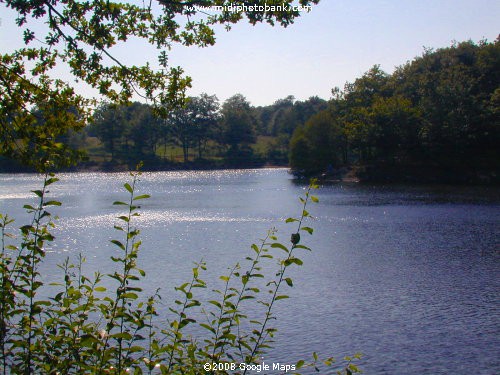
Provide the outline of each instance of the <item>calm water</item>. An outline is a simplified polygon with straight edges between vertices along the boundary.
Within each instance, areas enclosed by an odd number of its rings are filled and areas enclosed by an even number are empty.
[[[316,351],[325,356],[341,357],[359,351],[365,353],[362,365],[366,374],[500,374],[500,302],[499,192],[495,189],[434,187],[373,187],[350,185],[323,186],[317,193],[321,203],[309,207],[316,220],[307,224],[315,228],[314,236],[303,235],[303,242],[311,246],[314,252],[302,255],[304,266],[292,273],[295,286],[286,290],[293,298],[278,302],[277,309],[279,333],[275,349],[265,357],[265,361],[294,363]],[[281,224],[282,220],[301,212],[297,197],[304,192],[304,186],[295,184],[285,170],[270,170],[145,173],[140,180],[139,193],[149,193],[153,197],[143,203],[138,224],[142,230],[142,264],[149,275],[145,289],[152,290],[161,287],[166,300],[173,295],[172,287],[189,279],[193,261],[204,259],[209,267],[203,278],[209,282],[225,272],[228,267],[250,255],[250,245],[264,236],[269,228],[276,227],[286,243],[295,226]],[[113,226],[120,211],[112,202],[126,197],[120,184],[127,181],[127,174],[80,173],[60,175],[61,181],[51,189],[51,195],[64,202],[63,207],[52,210],[61,216],[56,230],[57,242],[48,255],[44,268],[45,282],[60,280],[54,266],[67,256],[74,257],[81,252],[88,258],[85,268],[89,273],[99,269],[105,272],[112,269],[108,257],[116,251],[107,241],[117,236]],[[19,224],[28,220],[21,207],[31,197],[29,190],[39,188],[39,178],[34,175],[0,175],[0,211],[16,217]]]

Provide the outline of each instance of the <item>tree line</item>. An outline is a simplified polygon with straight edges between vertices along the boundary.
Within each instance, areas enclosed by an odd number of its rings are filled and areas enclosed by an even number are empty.
[[[73,142],[84,146],[86,137],[94,137],[98,138],[107,154],[106,160],[107,164],[122,164],[133,165],[143,160],[146,168],[211,166],[236,167],[258,166],[268,163],[276,165],[288,165],[288,145],[294,129],[304,123],[313,114],[327,108],[327,102],[317,97],[312,97],[305,101],[297,101],[291,96],[278,100],[272,105],[255,108],[242,94],[236,94],[226,100],[221,104],[215,95],[202,94],[187,98],[185,105],[172,110],[164,117],[156,116],[156,108],[147,104],[136,102],[126,105],[115,105],[103,103],[96,109],[91,123],[84,131],[84,136]]]
[[[86,166],[100,169],[131,168],[142,160],[147,169],[242,167],[256,167],[264,165],[289,165],[296,176],[305,177],[323,175],[336,179],[349,172],[364,180],[446,181],[453,182],[498,181],[500,159],[498,154],[500,101],[500,42],[481,42],[466,41],[436,50],[426,48],[422,55],[399,67],[390,75],[376,65],[353,82],[346,83],[343,88],[334,88],[329,102],[315,96],[300,102],[290,95],[267,106],[253,106],[242,94],[236,94],[221,103],[215,95],[204,94],[184,100],[184,105],[168,108],[136,102],[128,104],[102,103],[93,113],[89,124],[80,130],[65,127],[49,140],[56,140],[64,149],[81,150],[74,158],[87,154]],[[45,113],[54,109],[41,106],[31,111],[33,129],[44,133],[51,120]],[[71,106],[64,111],[68,124],[77,121],[81,114]],[[38,154],[36,148],[30,151],[30,140],[39,140],[40,134],[24,143],[28,157]],[[0,159],[0,170],[15,170],[10,160]],[[12,144],[18,144],[14,136]]]
[[[450,47],[436,50],[425,49],[423,55],[395,69],[394,74],[387,74],[376,65],[352,83],[346,83],[343,90],[336,88],[332,90],[333,97],[328,104],[328,108],[314,115],[302,125],[294,130],[290,145],[290,166],[297,176],[324,174],[338,177],[346,167],[358,166],[359,177],[375,180],[433,180],[446,181],[497,180],[499,171],[500,59],[500,38],[493,42],[481,41],[477,44],[471,41],[456,43]]]

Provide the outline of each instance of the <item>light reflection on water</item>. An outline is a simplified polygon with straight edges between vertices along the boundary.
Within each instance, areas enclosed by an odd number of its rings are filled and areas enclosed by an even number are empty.
[[[213,215],[206,215],[201,212],[190,215],[186,215],[178,211],[148,211],[147,214],[142,214],[141,216],[134,218],[134,223],[142,228],[155,227],[159,225],[164,225],[176,222],[259,222],[270,222],[270,219],[262,218],[240,217],[238,218]],[[96,215],[85,217],[58,220],[58,227],[63,231],[66,229],[83,228],[92,229],[97,228],[118,223],[115,217],[124,215],[128,212],[120,212],[118,213],[103,215]]]
[[[308,224],[316,229],[313,237],[302,236],[315,251],[303,255],[304,265],[299,271],[292,271],[295,287],[287,290],[293,298],[276,304],[280,334],[275,349],[265,359],[293,363],[314,351],[338,357],[358,351],[365,353],[364,369],[367,374],[500,374],[499,307],[499,195],[497,189],[474,188],[334,185],[323,187],[318,193],[320,204],[309,207],[316,220]],[[137,220],[143,243],[141,258],[149,279],[144,288],[151,291],[160,286],[167,299],[173,295],[172,288],[189,278],[192,262],[204,258],[209,267],[204,277],[206,281],[215,280],[230,266],[250,254],[249,246],[262,238],[270,227],[277,226],[285,243],[294,229],[279,222],[298,213],[301,209],[297,199],[305,187],[293,183],[285,170],[268,170],[144,173],[138,188],[138,194],[151,194],[152,198],[141,202],[141,215]],[[61,181],[51,187],[51,195],[63,201],[63,207],[51,210],[61,216],[54,232],[57,240],[47,257],[44,276],[46,281],[59,280],[53,267],[68,255],[74,257],[82,251],[87,258],[86,271],[111,272],[113,264],[107,259],[117,251],[108,241],[118,235],[113,228],[121,211],[112,201],[127,199],[121,185],[130,178],[126,173],[78,173],[60,175]],[[20,224],[29,219],[21,210],[30,189],[37,188],[40,180],[33,175],[0,175],[0,210],[18,218]]]

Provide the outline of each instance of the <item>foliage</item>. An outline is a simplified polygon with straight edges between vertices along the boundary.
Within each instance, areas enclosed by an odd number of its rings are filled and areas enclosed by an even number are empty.
[[[209,165],[230,166],[235,167],[253,165],[260,160],[283,165],[288,164],[288,150],[291,133],[301,123],[306,121],[313,115],[326,107],[326,101],[312,97],[305,101],[296,101],[290,96],[266,107],[254,107],[240,94],[235,95],[224,102],[221,109],[216,95],[201,94],[200,96],[187,98],[185,105],[170,111],[165,120],[154,117],[154,108],[145,104],[133,103],[129,105],[116,106],[108,104],[101,104],[94,113],[91,125],[82,133],[98,138],[110,156],[110,162],[134,165],[142,159],[147,169],[155,167],[155,163],[167,168],[173,167],[174,160],[167,160],[167,148],[181,151],[184,166]],[[141,140],[140,147],[136,147],[136,136]],[[87,145],[80,143],[80,148],[86,149]],[[163,160],[158,160],[158,156],[163,156]],[[93,156],[89,150],[89,157]]]
[[[229,29],[231,25],[246,18],[251,24],[263,22],[288,26],[301,14],[295,7],[287,7],[295,1],[285,0],[281,2],[286,7],[268,7],[262,12],[251,11],[248,6],[265,6],[265,0],[254,0],[245,2],[246,6],[210,15],[194,6],[222,6],[224,1],[210,0],[183,2],[162,0],[138,3],[93,0],[84,2],[73,0],[36,1],[28,0],[6,0],[1,3],[1,7],[10,9],[17,13],[16,23],[23,36],[25,47],[0,54],[0,154],[20,160],[41,170],[46,170],[48,160],[57,166],[64,166],[74,160],[74,154],[56,139],[71,129],[76,130],[83,128],[90,118],[90,106],[95,103],[77,94],[70,83],[54,77],[56,67],[62,64],[69,68],[73,78],[91,87],[104,99],[114,104],[126,104],[136,95],[158,106],[158,113],[164,115],[173,108],[184,103],[184,91],[191,83],[190,77],[184,77],[182,68],[169,66],[168,52],[174,44],[205,47],[215,43],[215,25],[224,25]],[[114,48],[132,39],[141,41],[158,50],[158,63],[161,69],[155,69],[147,62],[140,66],[130,65],[114,56]],[[41,125],[36,122],[34,112],[39,109],[44,116]],[[299,0],[302,6],[317,4],[319,0]]]
[[[476,174],[484,173],[494,175],[499,172],[498,142],[500,138],[498,108],[498,93],[500,82],[498,67],[500,63],[500,38],[491,44],[483,40],[477,44],[468,41],[435,51],[427,49],[423,55],[400,67],[390,76],[375,66],[352,83],[347,83],[342,91],[337,88],[333,90],[334,97],[329,104],[329,108],[320,114],[327,123],[320,131],[318,118],[313,118],[302,128],[296,130],[291,143],[291,168],[298,174],[315,174],[327,171],[328,164],[337,169],[347,164],[356,163],[385,167],[394,166],[408,170],[412,167],[422,165],[444,168],[466,175],[470,171]],[[332,133],[339,135],[338,142],[327,141]],[[320,139],[315,129],[323,133],[326,139]]]
[[[159,319],[156,308],[160,295],[145,296],[141,287],[145,281],[145,272],[139,268],[140,232],[133,223],[138,213],[140,201],[150,196],[134,194],[140,173],[132,173],[132,182],[123,184],[129,198],[125,201],[117,201],[113,204],[124,209],[115,226],[119,238],[111,241],[119,251],[119,255],[110,257],[117,268],[106,275],[96,272],[91,278],[82,272],[83,257],[75,265],[67,260],[59,266],[62,271],[62,282],[50,285],[51,297],[44,299],[38,296],[44,282],[38,270],[47,248],[54,239],[50,232],[55,223],[48,209],[61,203],[48,198],[48,187],[58,180],[51,174],[46,174],[42,189],[33,191],[38,200],[38,205],[25,207],[33,216],[30,224],[21,226],[19,238],[11,229],[13,220],[6,216],[0,216],[1,240],[0,272],[2,285],[0,299],[0,364],[4,373],[17,374],[144,374],[248,373],[248,368],[228,371],[230,364],[243,363],[249,365],[258,363],[258,359],[272,344],[275,334],[273,307],[279,301],[289,298],[283,289],[295,285],[288,273],[289,268],[303,265],[299,253],[311,250],[301,243],[301,234],[313,234],[313,229],[303,224],[310,215],[307,208],[309,202],[318,200],[311,192],[312,184],[301,199],[301,216],[285,220],[296,225],[289,245],[279,242],[275,230],[270,230],[265,238],[251,246],[252,254],[243,262],[234,265],[220,279],[222,286],[214,288],[215,298],[205,301],[201,300],[198,291],[212,287],[201,278],[207,265],[203,262],[195,263],[190,281],[176,287],[179,296],[170,308],[172,314],[166,327]],[[346,358],[346,365],[337,373],[351,374],[359,371],[352,361],[360,357]],[[300,361],[293,365],[295,370],[310,366],[318,368],[320,361],[314,352],[312,362]],[[197,338],[190,334],[188,328],[195,325],[205,330],[207,334]],[[262,306],[262,317],[255,316],[255,306]],[[216,370],[212,364],[222,364],[226,369]],[[264,273],[273,264],[277,267],[274,272]],[[324,361],[326,365],[332,365],[333,358]],[[204,313],[206,319],[199,321],[200,312]],[[115,285],[107,290],[103,285]],[[203,370],[208,364],[211,369]]]
[[[155,157],[158,144],[158,138],[165,130],[164,121],[153,114],[153,107],[137,102],[126,105],[116,106],[108,104],[102,104],[94,113],[92,123],[88,130],[89,134],[97,136],[103,143],[105,148],[111,155],[111,161],[126,159],[131,165],[135,165],[140,161],[148,161]]]
[[[222,118],[220,142],[228,148],[225,156],[231,166],[242,165],[242,162],[251,160],[253,156],[253,152],[249,145],[256,141],[256,121],[250,104],[244,96],[240,94],[235,94],[224,102],[222,109]]]
[[[190,97],[185,105],[172,111],[168,116],[167,121],[168,132],[176,144],[182,146],[184,163],[188,162],[189,158],[189,149],[195,146],[198,150],[198,158],[202,159],[203,147],[207,141],[217,137],[217,133],[219,117],[219,102],[215,95],[202,94],[198,97]]]
[[[295,129],[308,121],[310,117],[327,108],[327,102],[317,97],[311,97],[304,101],[296,101],[293,96],[287,96],[286,98],[280,99],[270,106],[258,107],[254,109],[255,115],[257,119],[258,134],[274,137],[274,141],[268,148],[265,157],[272,162],[281,163],[288,163],[288,157],[291,137]]]
[[[135,95],[153,104],[156,115],[164,118],[174,109],[185,104],[185,89],[190,86],[190,78],[183,76],[183,69],[169,66],[167,51],[176,43],[205,47],[215,42],[213,26],[221,24],[227,27],[245,18],[252,24],[263,22],[288,26],[300,13],[292,8],[278,7],[261,12],[247,10],[250,5],[265,6],[266,0],[245,1],[246,8],[208,16],[191,5],[222,5],[222,1],[194,1],[187,3],[162,0],[139,4],[91,0],[84,2],[73,0],[57,1],[6,0],[0,5],[18,12],[16,23],[22,31],[26,47],[0,54],[0,154],[17,159],[46,173],[42,189],[33,191],[39,203],[25,206],[33,220],[12,232],[13,220],[0,214],[1,241],[0,268],[0,365],[5,374],[121,374],[130,373],[200,374],[204,363],[240,361],[253,365],[272,342],[276,330],[272,325],[274,304],[288,296],[281,291],[285,285],[294,286],[286,270],[303,264],[297,253],[308,248],[300,243],[300,231],[312,233],[312,228],[301,225],[309,215],[306,209],[307,201],[316,199],[306,191],[301,216],[286,220],[298,224],[289,246],[280,243],[273,230],[257,245],[252,245],[253,255],[220,278],[224,286],[216,291],[221,298],[203,302],[198,300],[197,291],[208,286],[201,278],[206,266],[201,261],[193,268],[191,281],[176,287],[180,297],[171,308],[173,316],[167,327],[159,324],[156,307],[160,295],[144,296],[141,286],[146,273],[137,266],[141,241],[133,220],[138,216],[139,202],[149,195],[134,195],[139,173],[132,173],[132,182],[123,185],[130,199],[113,203],[125,210],[115,228],[120,237],[111,241],[120,252],[111,258],[117,269],[107,274],[86,275],[82,272],[83,256],[74,265],[68,260],[60,265],[63,280],[47,289],[55,292],[48,298],[41,297],[41,288],[45,286],[39,268],[54,237],[51,233],[54,221],[49,209],[62,203],[47,198],[49,187],[58,179],[46,171],[73,163],[79,155],[60,141],[89,124],[95,102],[78,95],[69,83],[53,77],[57,65],[66,65],[75,79],[88,85],[111,104],[103,105],[95,114],[93,131],[101,136],[112,155],[129,152],[141,156],[154,153],[157,146],[150,131],[161,129],[164,124],[155,122],[147,105],[130,102]],[[147,63],[141,66],[128,65],[113,55],[114,47],[133,38],[142,40],[158,49],[159,70],[155,70]],[[247,146],[254,133],[244,129],[244,137],[236,140],[225,138],[226,143],[237,148]],[[186,328],[197,324],[209,333],[201,342],[188,334]],[[262,319],[250,319],[245,311],[252,310],[255,303],[265,307]],[[200,144],[207,136],[203,128],[204,118],[198,117],[196,138]],[[269,276],[262,273],[263,263],[277,261],[277,270]],[[202,309],[209,318],[207,323],[198,322],[196,310]],[[296,369],[319,363],[315,353],[310,363],[298,362]],[[358,371],[347,359],[346,374]],[[316,4],[320,0],[299,0],[300,5]],[[228,129],[234,132],[235,121],[227,121]],[[117,118],[126,126],[115,127]],[[280,4],[287,6],[295,1],[285,0]],[[210,113],[215,110],[205,107],[201,110]],[[30,27],[38,23],[45,28]],[[115,285],[108,290],[103,285]],[[215,370],[209,373],[229,373]],[[266,279],[262,287],[259,279]]]
[[[338,165],[342,157],[344,138],[340,128],[336,123],[330,112],[324,111],[311,117],[306,123],[300,132],[294,133],[290,143],[291,156],[290,163],[296,167],[306,170],[313,168],[316,174],[328,169],[332,165]]]
[[[255,108],[256,116],[258,120],[258,124],[259,134],[275,136],[284,135],[290,137],[293,132],[298,126],[303,124],[313,115],[327,108],[327,102],[319,97],[311,97],[304,101],[296,101],[294,97],[290,95],[285,98],[275,101],[275,103],[269,106]]]

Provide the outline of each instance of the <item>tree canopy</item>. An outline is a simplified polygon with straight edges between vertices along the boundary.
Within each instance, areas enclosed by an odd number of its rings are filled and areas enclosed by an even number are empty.
[[[6,0],[0,6],[9,8],[17,12],[16,23],[26,45],[10,53],[0,53],[0,140],[0,154],[19,159],[40,169],[46,168],[47,163],[66,164],[71,151],[59,142],[58,138],[70,129],[80,129],[87,123],[91,115],[92,101],[75,92],[71,81],[57,78],[53,71],[58,64],[66,65],[74,79],[85,83],[97,91],[101,97],[113,103],[125,103],[138,96],[155,105],[160,114],[165,114],[175,107],[184,103],[184,90],[192,84],[190,78],[183,75],[182,67],[169,66],[168,51],[176,44],[205,47],[215,44],[214,25],[223,24],[229,29],[231,25],[245,19],[252,24],[263,22],[288,26],[301,14],[296,7],[289,7],[295,1],[289,0],[280,1],[288,7],[264,7],[266,0],[244,1],[245,7],[226,9],[211,16],[197,6],[221,6],[225,4],[223,0],[177,1],[164,0],[143,2],[137,4],[95,0],[84,1],[68,0],[35,1],[30,0]],[[154,70],[151,63],[146,60],[142,66],[129,65],[113,56],[113,48],[133,38],[142,40],[158,50],[158,62],[162,69]],[[316,4],[320,0],[299,0],[301,6]],[[41,113],[45,121],[38,121],[34,112]],[[258,6],[266,10],[256,12],[249,6]]]
[[[325,112],[313,117],[303,126],[295,130],[291,145],[291,166],[296,174],[309,175],[325,172],[329,169],[355,164],[371,168],[383,172],[377,176],[392,180],[409,178],[414,179],[416,170],[420,169],[420,178],[427,174],[437,180],[457,180],[466,181],[484,177],[490,180],[500,172],[498,146],[500,139],[500,103],[498,99],[500,90],[500,38],[493,42],[482,41],[477,44],[471,41],[454,44],[450,47],[434,50],[426,49],[423,55],[397,68],[393,74],[384,73],[379,66],[375,66],[352,83],[347,83],[342,91],[337,88],[333,90],[334,97]]]
[[[265,164],[286,166],[288,162],[288,144],[292,131],[322,109],[326,108],[326,101],[315,97],[302,101],[295,101],[292,96],[278,100],[272,105],[261,107],[255,107],[241,94],[235,94],[220,104],[217,96],[204,93],[198,96],[186,98],[186,104],[170,111],[165,118],[154,117],[154,106],[137,102],[121,105],[103,103],[95,110],[90,126],[71,138],[71,144],[75,145],[87,152],[88,161],[79,165],[83,167],[99,168],[109,170],[122,169],[127,166],[131,168],[143,160],[145,169],[155,169],[237,167],[259,166]]]

